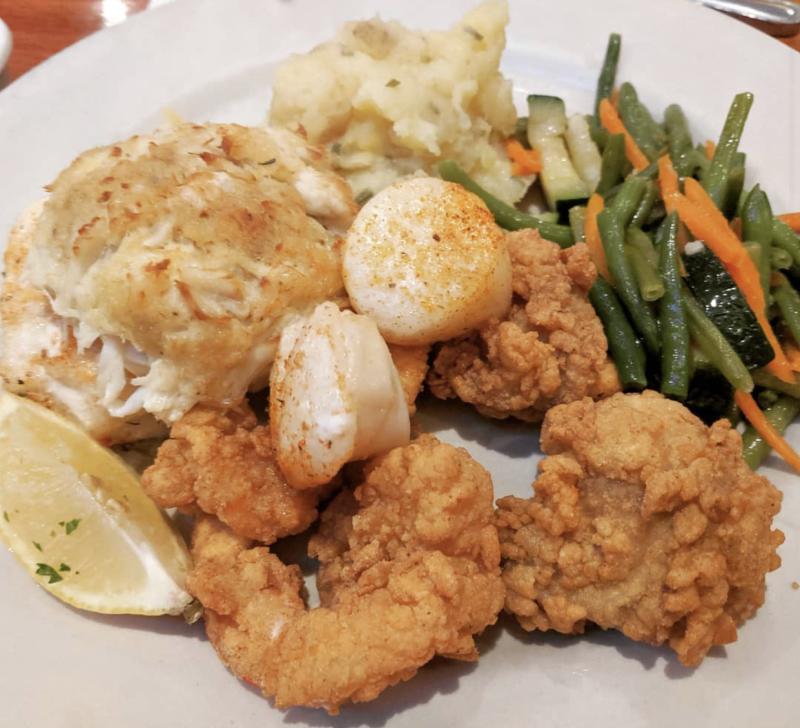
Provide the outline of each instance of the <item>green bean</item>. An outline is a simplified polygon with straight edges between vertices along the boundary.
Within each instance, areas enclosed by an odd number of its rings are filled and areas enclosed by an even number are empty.
[[[616,288],[629,313],[634,326],[642,336],[648,350],[655,354],[659,352],[660,346],[657,322],[650,308],[642,299],[631,265],[625,255],[623,228],[618,218],[611,209],[605,209],[596,217],[609,271],[615,282]]]
[[[589,292],[589,298],[603,324],[607,339],[610,353],[616,366],[622,387],[626,390],[641,390],[647,386],[645,368],[646,356],[641,343],[638,339],[613,288],[599,276]]]
[[[794,264],[800,265],[800,239],[786,223],[776,218],[773,221],[773,244],[784,250],[791,255]]]
[[[568,247],[574,243],[570,227],[542,221],[533,216],[524,213],[496,198],[471,179],[457,163],[451,160],[446,160],[439,163],[438,168],[440,174],[443,179],[460,184],[466,189],[482,199],[494,216],[498,225],[508,230],[514,230],[530,228],[537,229],[544,238],[556,243],[562,247]]]
[[[722,417],[730,422],[732,427],[737,427],[742,420],[742,414],[734,398],[732,396]]]
[[[707,369],[714,368],[713,363],[696,344],[691,343],[691,336],[690,339],[690,358],[691,370],[692,376],[698,369]],[[687,329],[688,327],[688,318],[687,320]]]
[[[637,228],[640,228],[647,223],[654,206],[659,197],[657,185],[652,181],[647,183],[644,194],[635,212],[630,221],[630,225]]]
[[[770,253],[769,257],[770,265],[773,270],[785,270],[791,268],[793,264],[792,256],[785,250],[776,246],[771,246],[769,253]]]
[[[594,142],[602,153],[604,151],[609,139],[609,132],[603,127],[599,123],[594,115],[587,114],[585,116],[591,137]]]
[[[738,200],[736,209],[735,216],[736,217],[742,218],[744,211],[744,206],[747,200],[750,190],[743,188]]]
[[[639,249],[625,244],[625,254],[632,268],[642,299],[647,302],[653,302],[658,300],[664,295],[664,285],[656,269],[647,259]]]
[[[765,306],[769,307],[770,289],[771,265],[768,252],[765,252],[761,244],[757,242],[746,242],[745,247],[749,255],[759,272],[760,282],[765,295]]]
[[[703,186],[719,209],[723,209],[726,200],[730,174],[738,148],[746,120],[753,102],[753,95],[749,93],[740,93],[735,96],[730,108],[716,147],[708,172],[704,177]]]
[[[570,226],[575,242],[582,242],[586,239],[584,233],[585,225],[586,207],[578,205],[575,205],[569,209],[568,216]]]
[[[636,177],[630,177],[623,184],[607,208],[614,213],[623,229],[627,228],[638,207],[647,187],[647,182],[643,179]]]
[[[596,189],[597,194],[604,194],[614,187],[622,177],[623,166],[626,159],[625,153],[624,134],[608,135],[608,140],[602,153],[601,168],[601,177]]]
[[[783,281],[772,290],[774,299],[777,304],[784,322],[785,322],[796,343],[800,346],[800,296],[796,290],[792,287],[786,279],[782,275]]]
[[[768,254],[773,238],[773,216],[769,200],[765,192],[756,184],[747,195],[742,206],[740,217],[742,222],[742,240],[760,243],[763,250]]]
[[[768,389],[761,389],[756,396],[756,400],[759,407],[763,410],[765,410],[775,404],[780,397],[779,393],[773,391]]]
[[[650,164],[644,169],[636,173],[634,177],[640,178],[646,180],[654,180],[658,175],[658,170],[657,161],[655,161]]]
[[[734,217],[738,203],[744,187],[745,175],[746,154],[738,151],[734,156],[732,164],[729,170],[728,182],[722,209],[723,213],[729,218]]]
[[[763,369],[758,369],[751,374],[755,384],[761,387],[766,387],[795,398],[800,399],[800,382],[795,378],[795,383],[787,383]]]
[[[628,175],[622,183],[616,185],[606,192],[603,193],[604,197],[607,202],[613,199],[621,189],[625,182],[631,179],[638,179],[646,181],[654,180],[657,176],[658,172],[657,166],[657,162],[653,162],[644,169],[639,172]]]
[[[698,147],[690,151],[688,155],[689,172],[686,176],[695,176],[702,181],[707,173],[711,163],[707,156],[703,145],[698,145]]]
[[[642,252],[652,267],[657,267],[659,262],[659,255],[655,248],[649,235],[645,233],[640,229],[635,227],[629,227],[626,233],[626,245],[636,248]]]
[[[659,306],[660,327],[662,338],[661,369],[661,392],[680,399],[687,399],[689,388],[689,329],[681,291],[681,280],[677,245],[678,219],[674,211],[666,217],[657,232],[657,238],[659,253],[659,263],[658,270],[663,280],[664,293]]]
[[[604,60],[602,65],[597,84],[594,111],[596,118],[599,118],[598,112],[601,99],[610,97],[613,90],[621,47],[621,36],[617,33],[610,33],[608,40]]]
[[[625,82],[620,86],[618,104],[619,113],[625,126],[640,148],[650,161],[656,160],[663,149],[666,139],[664,132],[656,123],[647,109],[639,100],[635,89],[632,84]]]
[[[702,307],[694,298],[685,286],[682,287],[682,296],[692,339],[705,355],[734,388],[750,393],[753,388],[753,380],[748,370],[722,333],[705,314]]]
[[[676,104],[672,104],[664,111],[664,121],[667,133],[669,154],[675,169],[680,176],[689,176],[693,173],[692,163],[689,156],[693,148],[693,144],[688,127],[688,123],[681,107]]]
[[[800,401],[786,396],[780,398],[764,412],[765,417],[775,430],[782,434],[800,412]],[[742,437],[742,450],[743,458],[750,468],[755,470],[764,460],[772,449],[763,438],[752,426],[748,424]]]
[[[666,216],[666,210],[662,200],[658,200],[654,205],[648,218],[645,224],[648,226],[658,223]]]

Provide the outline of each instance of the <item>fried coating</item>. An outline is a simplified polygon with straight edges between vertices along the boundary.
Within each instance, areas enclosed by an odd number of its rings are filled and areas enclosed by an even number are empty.
[[[502,320],[493,319],[473,333],[443,344],[435,358],[428,382],[434,395],[443,399],[455,397],[474,405],[481,414],[497,418],[515,417],[527,421],[539,422],[550,407],[588,396],[598,398],[612,394],[620,389],[616,369],[607,354],[607,341],[600,321],[586,296],[597,275],[586,245],[580,244],[564,250],[544,239],[534,229],[508,233],[507,240],[512,262],[514,298],[508,316]]]
[[[697,666],[712,646],[736,641],[738,627],[764,603],[766,573],[781,565],[776,550],[784,538],[780,530],[771,530],[772,519],[779,511],[782,495],[764,478],[750,471],[741,457],[741,438],[725,419],[707,427],[681,405],[652,392],[614,396],[598,403],[588,399],[551,409],[544,421],[541,444],[548,457],[541,462],[532,500],[509,497],[498,500],[497,520],[504,562],[503,576],[507,589],[506,607],[526,630],[554,630],[564,633],[582,633],[587,622],[623,632],[628,638],[653,644],[667,643],[685,666]]]
[[[428,357],[430,350],[430,345],[409,347],[400,346],[389,344],[389,350],[399,375],[409,409],[410,416],[416,413],[415,402],[423,387],[428,370]]]
[[[297,566],[286,566],[266,548],[254,548],[213,519],[200,519],[193,538],[194,568],[188,579],[188,589],[204,604],[207,633],[221,658],[235,674],[256,685],[281,708],[300,705],[325,708],[334,715],[342,703],[371,701],[389,686],[408,679],[437,654],[461,660],[475,660],[478,656],[472,636],[494,622],[505,598],[499,567],[499,545],[492,519],[492,486],[489,474],[465,452],[426,436],[375,459],[364,468],[364,481],[353,491],[343,491],[324,513],[320,533],[314,537],[308,550],[323,562],[319,576],[321,606],[308,611],[302,597],[302,580]]]
[[[316,520],[320,488],[300,491],[288,485],[276,463],[268,426],[259,426],[251,409],[244,402],[234,409],[223,412],[198,405],[174,425],[169,438],[160,447],[154,464],[145,471],[142,477],[142,486],[160,507],[197,508],[218,518],[240,536],[269,544],[281,537],[302,532]]]

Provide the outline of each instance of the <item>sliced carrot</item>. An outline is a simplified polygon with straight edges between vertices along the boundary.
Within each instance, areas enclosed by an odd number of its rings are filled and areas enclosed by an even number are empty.
[[[714,156],[716,149],[716,144],[711,140],[707,140],[704,145],[705,154],[708,160],[712,160]]]
[[[703,241],[718,257],[741,291],[763,330],[773,350],[775,356],[766,368],[785,382],[793,382],[792,369],[765,314],[765,294],[762,288],[758,270],[741,242],[733,232],[722,214],[698,182],[688,177],[685,181],[685,195],[676,195],[674,199],[679,216],[695,237]]]
[[[608,281],[611,280],[597,223],[597,217],[604,208],[604,201],[602,196],[596,193],[589,198],[587,206],[584,228],[584,236],[593,261],[600,275]]]
[[[783,346],[788,360],[794,372],[800,372],[800,349],[795,344],[790,343]]]
[[[795,212],[793,213],[788,213],[780,215],[778,217],[796,232],[800,233],[800,212]]]
[[[658,177],[659,187],[666,211],[671,214],[675,209],[675,204],[676,196],[680,196],[679,179],[669,156],[665,154],[658,161]],[[677,240],[678,250],[682,253],[689,239],[688,238],[685,226],[681,223],[678,229]]]
[[[675,209],[675,196],[680,194],[679,179],[669,156],[665,154],[658,161],[658,179],[661,195],[667,212],[670,213]]]
[[[610,101],[614,109],[618,109],[618,104],[620,92],[618,87],[614,87],[611,94]]]
[[[505,150],[508,157],[512,164],[512,176],[525,176],[540,173],[542,168],[540,153],[534,149],[527,149],[516,139],[510,138],[505,141]]]
[[[730,226],[735,235],[740,239],[742,238],[742,225],[741,218],[737,217],[730,222]]]
[[[774,428],[769,422],[751,395],[740,391],[735,391],[735,400],[744,415],[753,427],[778,454],[800,474],[800,457]]]
[[[624,125],[618,113],[612,104],[608,99],[601,99],[599,106],[599,113],[601,124],[609,133],[616,134],[623,134],[625,139],[625,146],[626,156],[636,170],[640,171],[646,168],[649,164],[648,159],[640,149]]]

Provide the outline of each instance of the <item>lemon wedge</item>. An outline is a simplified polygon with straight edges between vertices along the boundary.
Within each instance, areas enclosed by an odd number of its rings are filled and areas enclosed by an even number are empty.
[[[138,615],[180,614],[193,599],[183,588],[191,560],[184,543],[167,518],[144,493],[133,470],[77,426],[39,405],[0,390],[0,536],[37,582],[56,597],[73,606],[94,612]]]

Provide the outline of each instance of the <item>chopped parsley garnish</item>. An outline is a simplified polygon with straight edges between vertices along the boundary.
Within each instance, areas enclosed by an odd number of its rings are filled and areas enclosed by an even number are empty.
[[[36,563],[37,569],[35,574],[49,578],[49,584],[53,584],[62,581],[63,577],[50,565],[42,563]]]
[[[400,85],[400,81],[395,78],[391,78],[385,85],[390,88],[394,88]]]
[[[274,164],[277,161],[276,158],[272,158],[260,163],[260,165],[265,166]]]
[[[43,551],[41,544],[35,541],[32,542],[32,543],[37,550],[41,552]]]
[[[71,571],[71,570],[70,566],[62,562],[59,567],[58,571],[61,572],[67,572]]]
[[[66,535],[71,535],[78,527],[80,523],[81,519],[72,519],[64,524],[65,528]]]
[[[10,522],[10,518],[8,512],[4,510],[3,513],[3,517],[6,522]]]

